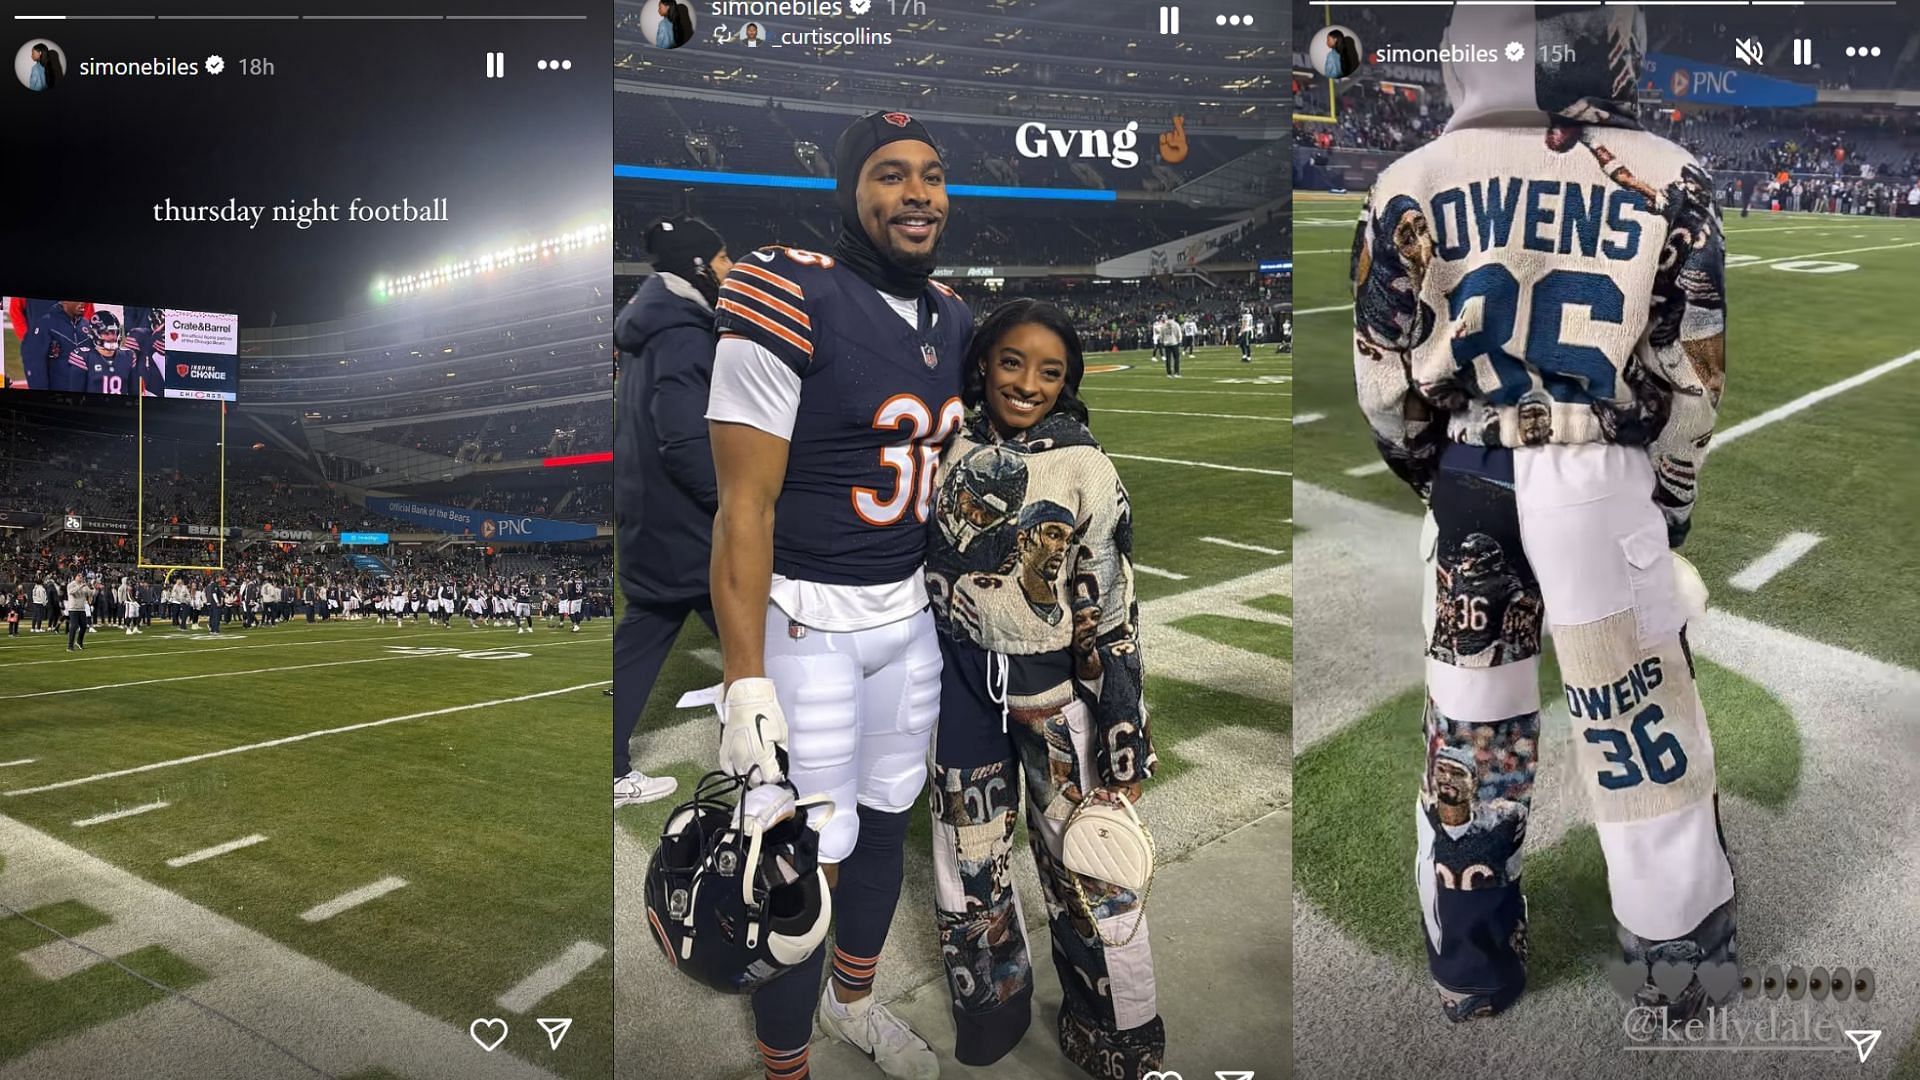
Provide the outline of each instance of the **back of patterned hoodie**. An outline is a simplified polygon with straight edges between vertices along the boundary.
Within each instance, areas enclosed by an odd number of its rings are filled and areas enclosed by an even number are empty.
[[[1657,478],[1654,497],[1667,519],[1670,543],[1678,547],[1688,528],[1698,469],[1713,427],[1724,376],[1724,248],[1709,175],[1684,148],[1640,128],[1634,96],[1646,39],[1644,19],[1634,6],[1577,9],[1462,5],[1446,32],[1453,57],[1443,72],[1454,112],[1443,135],[1380,173],[1357,229],[1353,251],[1356,378],[1360,401],[1387,464],[1426,498],[1446,441],[1511,447],[1598,442],[1648,447]],[[1511,42],[1526,50],[1523,59],[1508,59]]]

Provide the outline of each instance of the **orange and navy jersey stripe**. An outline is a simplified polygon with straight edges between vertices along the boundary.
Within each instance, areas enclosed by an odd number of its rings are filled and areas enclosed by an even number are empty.
[[[771,351],[797,373],[804,372],[814,356],[815,330],[802,281],[805,269],[780,249],[762,249],[740,260],[722,283],[716,308],[716,328],[721,334],[742,337]]]

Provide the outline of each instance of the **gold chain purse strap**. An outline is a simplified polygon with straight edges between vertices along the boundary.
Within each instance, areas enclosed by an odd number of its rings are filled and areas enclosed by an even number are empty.
[[[1156,849],[1151,835],[1124,794],[1113,792],[1113,797],[1119,800],[1120,807],[1084,799],[1069,818],[1063,829],[1063,863],[1067,870],[1080,913],[1092,925],[1099,940],[1109,948],[1123,947],[1132,941],[1143,924],[1145,908],[1157,870]],[[1077,830],[1097,830],[1101,838],[1123,837],[1122,845],[1144,848],[1146,870],[1144,882],[1136,884],[1123,881],[1113,883],[1138,891],[1138,908],[1132,930],[1120,941],[1109,940],[1100,928],[1080,879],[1082,875],[1104,880],[1110,871],[1083,863],[1077,867],[1064,853],[1079,846],[1067,844],[1066,838]],[[1110,838],[1105,846],[1114,846]]]

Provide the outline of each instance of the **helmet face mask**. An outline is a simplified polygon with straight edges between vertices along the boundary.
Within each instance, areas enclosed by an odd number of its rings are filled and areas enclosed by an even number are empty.
[[[110,357],[116,354],[120,348],[122,337],[122,330],[119,319],[110,312],[100,310],[88,322],[87,333],[94,348],[104,356]]]
[[[645,888],[649,922],[657,943],[676,969],[723,993],[747,993],[798,965],[822,945],[831,919],[831,897],[817,858],[818,829],[832,813],[810,820],[806,807],[823,797],[798,802],[789,783],[748,787],[745,780],[717,772],[704,776],[692,799],[670,814],[649,867]]]

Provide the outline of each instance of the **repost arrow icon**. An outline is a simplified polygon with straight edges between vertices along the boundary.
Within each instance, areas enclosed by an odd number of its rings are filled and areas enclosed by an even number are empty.
[[[1879,1030],[1847,1030],[1843,1033],[1854,1045],[1859,1055],[1859,1063],[1864,1063],[1874,1048],[1883,1031]]]

